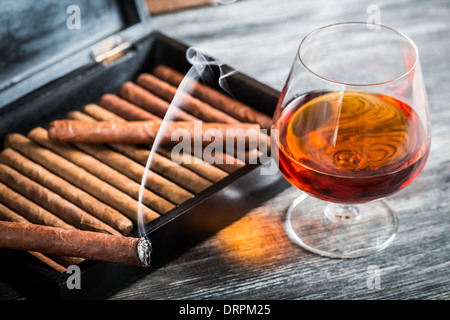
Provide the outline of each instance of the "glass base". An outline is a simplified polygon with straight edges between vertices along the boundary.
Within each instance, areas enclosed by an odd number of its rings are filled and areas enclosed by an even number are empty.
[[[355,258],[370,255],[387,247],[395,238],[398,228],[398,221],[395,215],[383,201],[375,201],[360,205],[343,205],[326,202],[303,194],[292,202],[287,211],[285,222],[285,230],[291,241],[305,249],[320,255],[332,258]]]

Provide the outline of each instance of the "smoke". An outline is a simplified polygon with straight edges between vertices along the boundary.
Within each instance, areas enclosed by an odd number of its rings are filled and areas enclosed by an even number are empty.
[[[237,71],[233,70],[226,73],[222,67],[223,65],[220,61],[216,60],[208,60],[205,55],[195,48],[192,47],[187,50],[186,55],[186,60],[192,64],[191,69],[197,79],[201,78],[204,83],[216,83],[225,91],[234,98],[234,97],[227,83],[226,79],[236,73]],[[212,66],[218,67],[219,75],[216,80]]]
[[[178,143],[171,149],[171,162],[179,164],[186,164],[186,158],[196,164],[204,161],[211,164],[224,164],[224,154],[236,159],[240,159],[251,156],[247,163],[257,163],[258,159],[263,163],[271,159],[266,143],[262,138],[257,142],[251,138],[263,133],[267,134],[267,131],[251,128],[244,130],[240,128],[231,128],[227,124],[225,135],[220,131],[213,128],[202,131],[202,121],[193,121],[192,127],[194,132],[192,137],[192,130],[178,128],[170,133],[170,139]],[[194,87],[200,82],[219,87],[233,97],[232,93],[228,85],[229,77],[235,74],[234,70],[228,71],[220,61],[209,58],[198,50],[194,48],[189,48],[186,53],[186,59],[192,65],[179,85],[163,119],[149,154],[140,187],[138,214],[138,226],[141,237],[147,238],[145,230],[142,211],[143,201],[143,194],[147,185],[149,171],[153,171],[155,155],[163,150],[167,154],[166,146],[162,144],[163,140],[168,138],[170,126],[176,121],[176,115],[183,110],[186,98],[194,96]],[[264,166],[262,174],[273,174],[277,172],[277,166]],[[189,157],[176,157],[180,150]],[[249,151],[247,155],[243,155],[245,150]],[[206,147],[204,141],[208,142]],[[227,156],[226,161],[231,158]]]
[[[186,96],[192,94],[195,85],[197,81],[202,81],[206,83],[217,83],[220,87],[231,95],[226,78],[234,74],[235,70],[228,73],[224,72],[220,61],[209,59],[197,49],[193,48],[189,48],[186,53],[186,59],[192,66],[186,74],[179,86],[162,121],[161,125],[150,151],[141,183],[140,188],[138,211],[138,228],[141,237],[147,238],[145,230],[145,223],[142,211],[144,190],[146,189],[148,174],[152,170],[155,156],[160,148],[162,140],[168,130],[168,126],[171,121],[175,121],[177,112],[182,111],[183,102]],[[194,160],[203,158],[202,149],[202,135],[198,137],[194,137]],[[218,79],[215,75],[212,66],[216,66],[219,70],[219,74]],[[186,136],[186,133],[174,132],[173,138],[179,135]],[[190,141],[191,139],[186,138],[182,141]],[[201,123],[194,123],[201,126]]]

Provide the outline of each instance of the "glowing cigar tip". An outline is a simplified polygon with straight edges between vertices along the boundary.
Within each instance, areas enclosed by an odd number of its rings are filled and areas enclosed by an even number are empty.
[[[142,267],[148,267],[150,266],[151,258],[152,247],[151,242],[143,237],[138,241],[137,248],[138,258]]]

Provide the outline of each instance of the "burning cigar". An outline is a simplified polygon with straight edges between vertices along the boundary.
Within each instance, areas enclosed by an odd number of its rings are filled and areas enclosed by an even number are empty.
[[[0,179],[3,183],[7,184],[12,188],[26,197],[49,211],[74,227],[85,230],[114,234],[120,234],[119,232],[71,203],[60,196],[30,179],[24,176],[15,170],[3,164],[0,164]]]
[[[242,103],[227,96],[212,88],[197,82],[196,82],[192,91],[191,94],[201,100],[243,122],[257,123],[264,129],[270,129],[272,124],[272,119],[268,116]],[[172,84],[173,86],[178,87],[183,79],[184,75],[173,69],[163,65],[159,65],[152,71],[156,76],[165,81]]]
[[[142,144],[153,144],[162,123],[150,121],[131,121],[127,122],[105,121],[88,122],[73,120],[57,120],[50,123],[48,127],[49,134],[49,138],[55,141],[70,142],[95,143],[119,143]],[[259,140],[261,136],[259,132],[260,127],[256,124],[250,124],[238,123],[234,124],[224,123],[174,122],[170,121],[165,124],[165,129],[161,138],[161,145],[175,145],[179,143],[178,133],[181,138],[191,139],[192,144],[196,143],[196,139],[200,139],[200,143],[205,146],[209,144],[217,137],[221,138],[223,142],[227,143],[233,142],[235,146],[241,137],[244,137],[245,147],[252,143],[256,145],[259,143],[268,143],[268,139]]]
[[[159,121],[162,119],[155,115],[115,95],[111,94],[105,94],[100,98],[99,104],[106,109],[116,114],[129,121],[151,120],[155,121]],[[93,110],[93,107],[88,106],[83,110],[89,114],[89,109]]]
[[[31,159],[37,162],[51,171],[89,193],[109,205],[126,215],[135,222],[137,222],[138,202],[132,198],[76,165],[62,157],[49,150],[39,146],[26,137],[19,134],[9,134],[5,140],[5,146],[17,150]],[[143,205],[142,212],[144,216],[144,221],[148,222],[160,217],[157,213]]]
[[[140,107],[161,118],[163,118],[168,110],[170,105],[168,102],[149,92],[145,89],[137,85],[132,82],[125,82],[119,90],[119,95],[125,99],[139,107]],[[200,120],[195,117],[176,107],[172,112],[173,120],[178,121],[191,121]]]
[[[53,142],[48,138],[48,134],[46,130],[38,127],[29,132],[28,137],[72,162],[83,168],[94,175],[137,200],[139,199],[140,185],[136,182],[125,175],[98,160],[94,157],[87,154],[67,144],[63,143]],[[164,213],[173,208],[175,206],[149,190],[144,189],[143,194],[143,203],[149,207],[159,209],[164,208],[159,213]]]
[[[206,122],[236,123],[240,122],[239,121],[227,114],[188,94],[181,91],[177,93],[181,98],[180,105],[177,105],[180,109],[185,110],[199,119]],[[173,100],[177,92],[177,87],[175,87],[168,83],[150,74],[141,74],[137,79],[137,83],[144,88],[169,102]]]
[[[67,181],[52,173],[43,167],[25,157],[11,148],[6,148],[0,154],[0,162],[8,165],[47,188],[60,195],[64,198],[101,220],[120,232],[125,235],[129,234],[133,228],[133,224],[131,220],[118,211],[95,198],[81,189],[73,185]]]
[[[150,266],[151,243],[143,238],[135,238],[115,235],[111,235],[95,232],[61,228],[31,224],[0,221],[0,247],[4,248],[18,250],[35,251],[43,254],[78,257],[93,260],[104,261],[144,267]]]

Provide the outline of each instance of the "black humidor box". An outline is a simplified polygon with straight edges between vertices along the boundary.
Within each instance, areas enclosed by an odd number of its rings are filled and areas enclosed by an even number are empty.
[[[28,0],[4,0],[0,9],[2,40],[0,44],[1,65],[0,86],[0,138],[2,142],[8,133],[25,133],[37,126],[46,126],[50,121],[63,118],[69,111],[81,109],[84,105],[95,102],[105,93],[114,93],[124,81],[134,80],[141,72],[149,71],[158,64],[165,64],[185,73],[191,66],[186,59],[187,46],[152,29],[149,14],[144,0],[112,0],[78,1],[74,8],[73,1],[59,0],[36,1]],[[58,272],[27,252],[12,250],[0,249],[0,280],[26,297],[33,299],[103,299],[140,277],[153,271],[194,245],[212,235],[289,185],[280,174],[261,175],[262,164],[249,164],[232,173],[224,179],[146,225],[145,231],[153,246],[150,268],[143,268],[111,263],[85,260],[79,264],[81,271],[81,289],[69,289],[67,285],[68,274]],[[279,93],[237,71],[229,80],[228,85],[236,98],[252,107],[269,115],[273,113]],[[137,231],[129,236],[139,236]],[[115,58],[104,60],[108,55]]]

